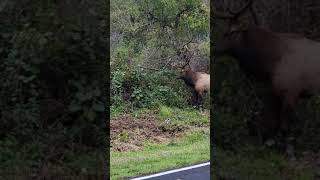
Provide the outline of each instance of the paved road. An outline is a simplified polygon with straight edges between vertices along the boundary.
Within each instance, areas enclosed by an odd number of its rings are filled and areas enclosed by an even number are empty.
[[[178,169],[167,171],[159,173],[141,177],[135,178],[131,180],[142,180],[146,179],[151,180],[210,180],[210,162],[207,163],[199,164],[198,165],[190,166]]]

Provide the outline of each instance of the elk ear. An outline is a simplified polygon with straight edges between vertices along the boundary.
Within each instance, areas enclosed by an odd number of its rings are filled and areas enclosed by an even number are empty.
[[[229,33],[238,32],[240,29],[241,25],[239,21],[234,21],[230,22],[229,28],[230,27]]]
[[[236,32],[240,30],[240,28],[236,25],[232,25],[230,28],[230,33]]]
[[[235,32],[244,31],[248,29],[249,25],[248,21],[249,23],[249,21],[246,20],[248,19],[243,19],[241,20],[239,19],[231,23],[230,27],[230,31],[231,33]]]
[[[240,23],[240,27],[239,27],[241,31],[246,31],[250,25],[250,20],[248,19],[246,19]]]

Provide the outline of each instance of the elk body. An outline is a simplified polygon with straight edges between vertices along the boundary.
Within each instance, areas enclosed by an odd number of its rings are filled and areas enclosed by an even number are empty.
[[[312,93],[320,89],[320,43],[306,38],[302,36],[295,34],[276,33],[253,24],[248,25],[246,28],[239,26],[237,18],[253,2],[249,2],[248,5],[233,16],[228,16],[220,17],[226,19],[231,18],[231,23],[227,32],[217,38],[215,50],[215,58],[224,55],[230,55],[236,59],[240,67],[247,75],[251,75],[268,85],[271,95],[265,103],[264,118],[262,122],[262,127],[264,127],[262,134],[264,141],[270,138],[278,137],[280,133],[280,139],[287,137],[290,125],[293,121],[297,119],[293,109],[299,97]],[[288,145],[286,142],[284,145]]]
[[[200,108],[201,105],[202,107],[203,101],[203,97],[210,89],[210,75],[206,73],[202,72],[196,72],[189,68],[185,70],[182,70],[180,76],[176,79],[182,79],[185,83],[187,85],[192,88],[193,94],[193,98],[195,101],[193,105],[195,105]]]

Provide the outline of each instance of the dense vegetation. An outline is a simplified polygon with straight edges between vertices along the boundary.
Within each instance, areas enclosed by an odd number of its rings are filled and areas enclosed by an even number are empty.
[[[209,22],[208,24],[209,12],[208,5],[201,1],[177,1],[173,0],[153,1],[144,0],[142,1],[115,1],[111,2],[111,74],[112,83],[111,86],[111,98],[112,110],[116,110],[120,108],[131,109],[130,107],[141,108],[150,108],[157,107],[161,104],[172,106],[183,107],[187,106],[187,102],[189,95],[189,90],[185,88],[184,84],[175,80],[176,76],[176,68],[172,67],[174,63],[180,63],[182,60],[177,53],[183,45],[188,43],[192,38],[192,44],[189,46],[196,55],[192,61],[193,64],[199,64],[203,67],[209,63],[209,43],[208,34]]]
[[[105,9],[106,5],[104,1],[89,2],[65,1],[57,2],[47,1],[22,0],[24,1],[1,1],[0,6],[0,57],[2,62],[0,66],[0,80],[1,84],[0,91],[0,116],[1,120],[0,133],[0,168],[3,175],[10,173],[26,173],[30,175],[41,176],[56,174],[102,174],[103,149],[105,148],[105,96],[106,74],[104,66],[106,65],[106,21],[100,19],[106,15]]]

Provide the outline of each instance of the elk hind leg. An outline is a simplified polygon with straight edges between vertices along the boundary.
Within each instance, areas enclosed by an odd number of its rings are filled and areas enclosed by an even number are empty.
[[[260,100],[263,102],[263,107],[260,115],[254,116],[254,120],[250,120],[252,125],[247,128],[251,128],[253,129],[249,129],[249,131],[257,133],[259,140],[259,142],[264,143],[268,145],[272,145],[271,142],[274,144],[277,133],[279,131],[278,126],[279,117],[281,108],[281,98],[277,96],[271,91],[267,89],[259,89],[259,91],[258,92],[261,98]]]
[[[202,111],[203,109],[203,93],[204,95],[203,91],[200,91],[198,94],[198,102],[197,100],[198,109]]]
[[[198,97],[198,93],[194,90],[192,91],[193,95],[191,99],[191,104],[193,107],[197,107]]]

